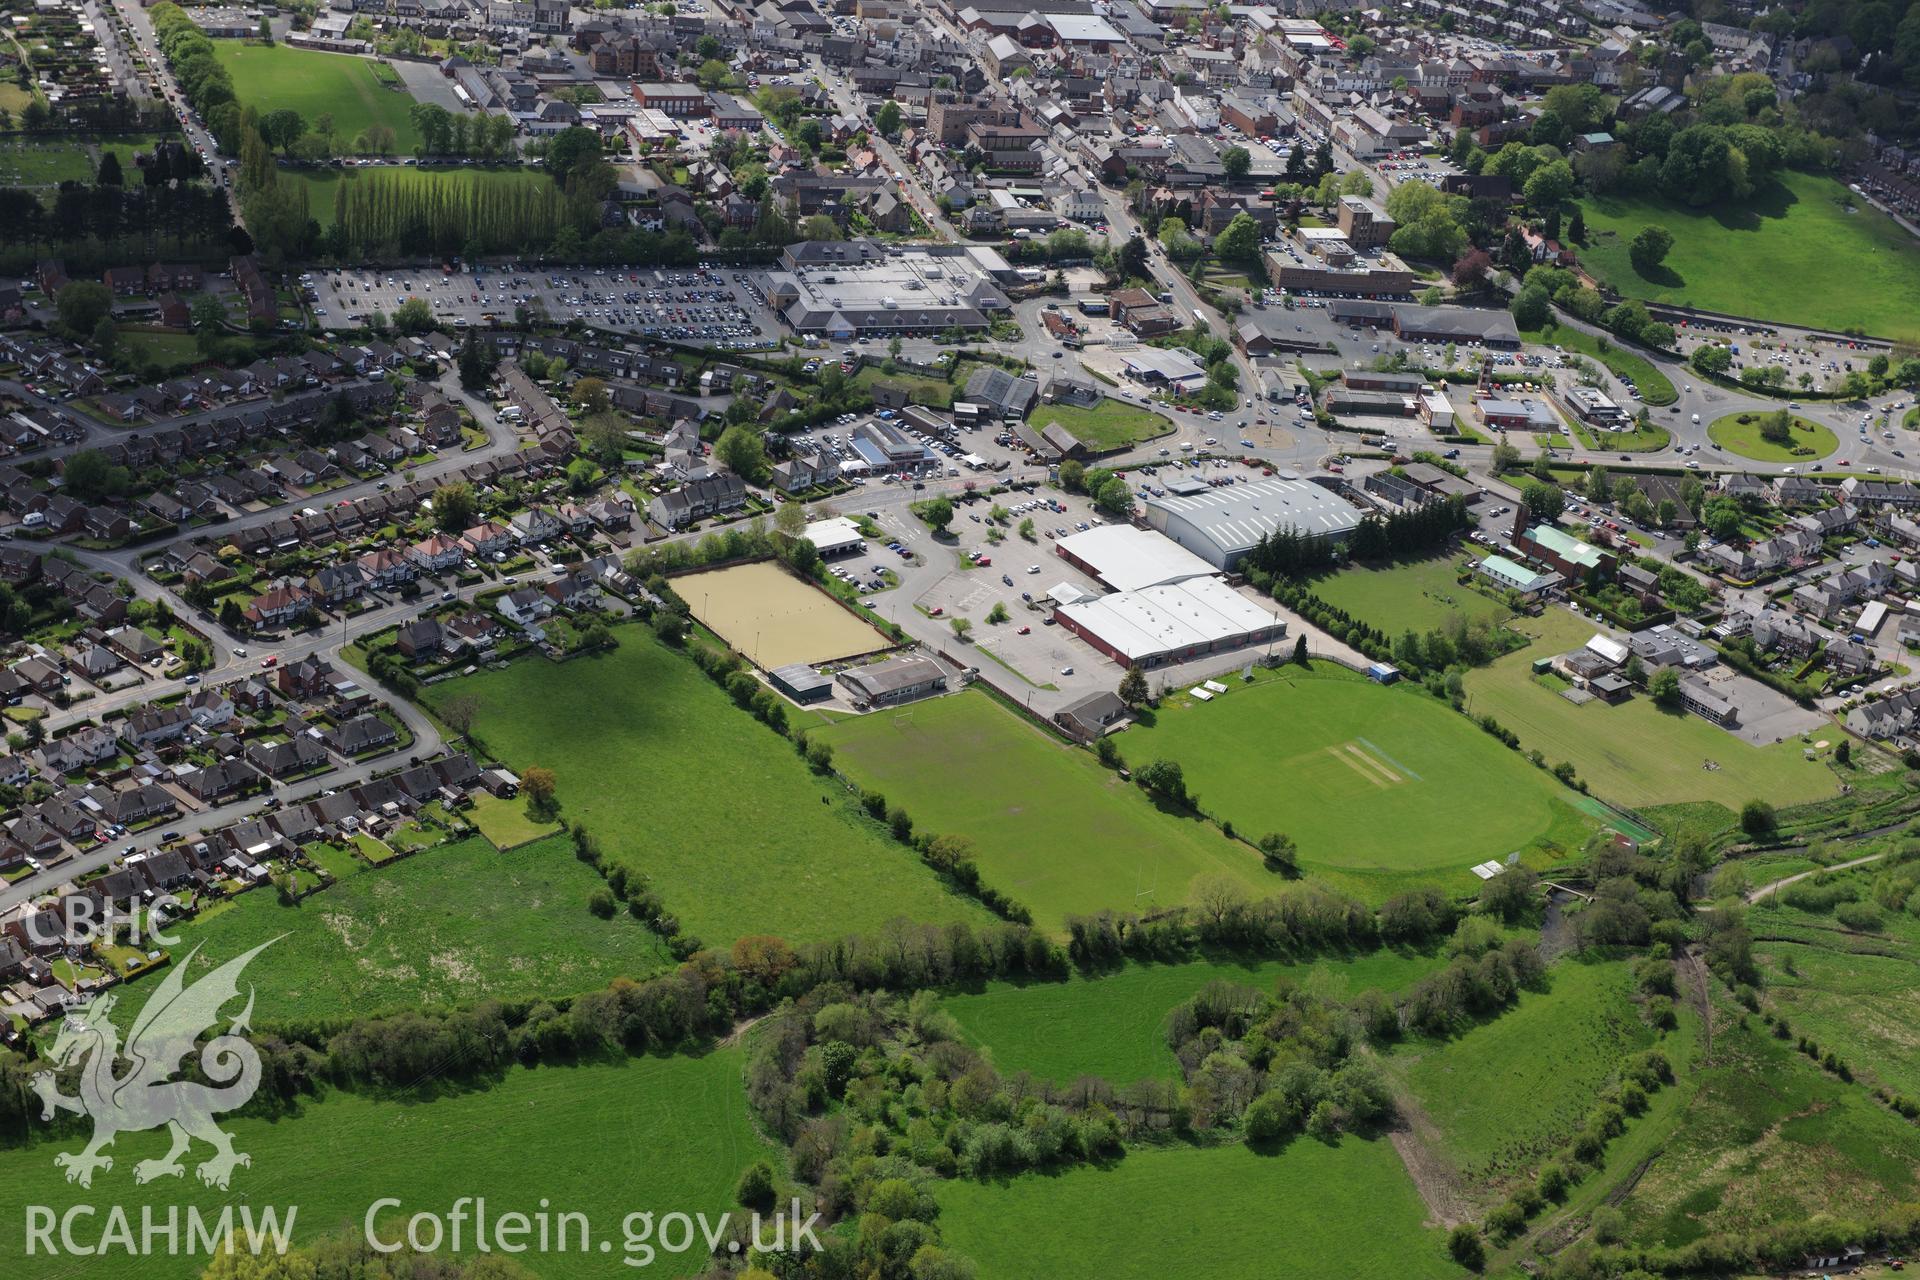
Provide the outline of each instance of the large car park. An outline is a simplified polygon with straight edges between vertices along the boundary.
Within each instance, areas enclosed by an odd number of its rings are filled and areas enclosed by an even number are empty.
[[[315,314],[324,327],[351,327],[364,323],[376,310],[390,317],[409,297],[425,300],[438,320],[461,327],[510,323],[524,315],[660,340],[692,342],[708,349],[745,350],[767,346],[778,332],[774,317],[749,290],[742,273],[706,265],[677,269],[571,266],[511,263],[465,269],[450,266],[395,269],[336,269],[316,274],[311,284]]]

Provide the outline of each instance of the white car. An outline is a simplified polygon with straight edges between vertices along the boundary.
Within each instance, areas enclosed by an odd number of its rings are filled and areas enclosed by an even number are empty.
[[[1026,572],[1031,575],[1038,575],[1042,570],[1038,564],[1034,564],[1029,566]]]

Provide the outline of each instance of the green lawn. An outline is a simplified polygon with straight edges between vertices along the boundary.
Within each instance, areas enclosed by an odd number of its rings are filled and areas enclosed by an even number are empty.
[[[118,341],[127,358],[135,364],[150,362],[167,371],[187,368],[203,359],[193,335],[157,330],[124,328],[119,331]]]
[[[257,108],[262,114],[287,107],[301,113],[311,129],[320,114],[332,114],[337,148],[352,149],[355,138],[372,125],[384,125],[395,131],[393,154],[411,154],[420,140],[408,113],[415,100],[402,89],[385,88],[374,75],[368,59],[283,45],[266,46],[235,40],[212,41],[219,62],[229,70],[239,104]]]
[[[1920,248],[1902,228],[1829,177],[1790,172],[1740,205],[1694,209],[1657,200],[1617,195],[1591,199],[1583,205],[1590,242],[1578,251],[1585,266],[1630,297],[1687,304],[1737,315],[1835,329],[1858,327],[1869,334],[1910,341],[1920,338],[1920,316],[1911,303],[1920,293]],[[1676,239],[1671,253],[1650,278],[1631,264],[1628,244],[1639,229],[1654,222],[1667,228]],[[1844,264],[1844,287],[1836,287],[1836,264]],[[1842,199],[1854,200],[1853,212],[1842,206]]]
[[[99,1205],[87,1230],[96,1241],[110,1204],[122,1207],[138,1228],[144,1205],[163,1223],[170,1206],[194,1206],[213,1220],[226,1205],[296,1207],[295,1243],[359,1231],[374,1201],[397,1197],[403,1205],[380,1218],[382,1239],[394,1239],[413,1212],[445,1215],[460,1197],[485,1195],[490,1219],[511,1212],[585,1213],[595,1234],[592,1249],[516,1258],[544,1279],[602,1278],[622,1272],[623,1218],[636,1211],[716,1214],[735,1207],[732,1193],[740,1171],[755,1159],[775,1156],[757,1135],[745,1102],[740,1051],[718,1050],[705,1055],[646,1058],[568,1068],[514,1069],[491,1088],[442,1090],[433,1101],[336,1093],[304,1104],[296,1116],[274,1120],[222,1116],[219,1122],[253,1163],[235,1171],[230,1191],[204,1187],[192,1171],[209,1149],[196,1142],[185,1175],[136,1186],[132,1171],[138,1161],[163,1155],[168,1142],[161,1131],[122,1135],[113,1148],[114,1169],[97,1174],[91,1191],[66,1183],[52,1156],[82,1147],[82,1137],[0,1150],[0,1194],[9,1205]],[[113,1280],[136,1274],[143,1280],[190,1280],[201,1275],[206,1259],[168,1255],[164,1243],[132,1268],[123,1254],[32,1263],[16,1274]],[[691,1275],[705,1262],[703,1245],[688,1254],[657,1253],[645,1274]],[[0,1255],[23,1258],[25,1216],[15,1211],[0,1221]],[[611,1241],[612,1254],[599,1252],[600,1239]]]
[[[285,170],[280,175],[280,182],[297,182],[307,188],[310,216],[324,229],[334,223],[336,191],[353,183],[378,183],[388,187],[416,188],[433,187],[451,199],[459,199],[475,189],[491,187],[525,188],[543,191],[552,187],[551,177],[543,170],[530,168],[408,167],[378,167],[366,169]]]
[[[612,858],[646,875],[685,930],[717,946],[744,934],[773,933],[798,942],[869,930],[902,915],[915,921],[989,920],[978,904],[948,892],[914,855],[861,813],[838,785],[812,775],[791,745],[741,710],[684,655],[663,647],[645,627],[619,627],[617,650],[559,665],[532,657],[500,670],[440,683],[426,692],[431,704],[469,692],[482,702],[474,736],[517,771],[539,764],[556,772],[563,819],[588,826]]]
[[[939,1187],[943,1236],[954,1249],[975,1259],[981,1276],[999,1280],[1049,1280],[1069,1276],[1097,1276],[1105,1280],[1251,1280],[1279,1276],[1338,1276],[1348,1280],[1419,1280],[1466,1275],[1445,1256],[1444,1233],[1424,1226],[1425,1208],[1390,1143],[1346,1137],[1333,1146],[1301,1138],[1274,1156],[1256,1154],[1242,1145],[1134,1150],[1111,1168],[1077,1167],[1054,1176],[1030,1175],[1002,1183],[950,1182]]]
[[[1021,1070],[1062,1083],[1093,1074],[1118,1084],[1149,1077],[1176,1079],[1178,1066],[1164,1039],[1164,1015],[1212,980],[1224,980],[1269,991],[1282,975],[1329,999],[1349,999],[1368,989],[1400,991],[1443,964],[1445,958],[1382,950],[1348,959],[1325,958],[1301,965],[1282,961],[1199,960],[1182,964],[1132,964],[1111,975],[1027,984],[993,983],[983,991],[947,996],[943,1005],[959,1022],[967,1039],[983,1047],[1003,1074]]]
[[[1452,615],[1463,614],[1469,619],[1484,618],[1498,624],[1511,617],[1511,611],[1500,602],[1457,583],[1458,556],[1436,556],[1427,559],[1400,563],[1384,568],[1353,567],[1314,581],[1311,589],[1323,599],[1395,637],[1408,629],[1424,632],[1443,625]]]
[[[603,883],[599,875],[573,856],[570,841],[556,837],[503,855],[476,837],[377,868],[329,859],[340,881],[292,907],[282,906],[272,888],[254,890],[175,929],[180,944],[168,948],[177,961],[202,944],[195,974],[270,939],[281,938],[250,967],[247,978],[259,991],[256,1022],[270,1024],[422,1006],[467,1003],[483,998],[575,994],[600,988],[616,976],[646,976],[673,963],[656,936],[627,915],[601,921],[587,910],[588,896]],[[159,983],[150,976],[123,989],[120,1013],[131,1016]]]
[[[1475,716],[1489,715],[1519,736],[1523,749],[1540,749],[1550,761],[1569,760],[1596,796],[1634,807],[1684,801],[1715,801],[1736,812],[1749,800],[1761,796],[1782,807],[1832,796],[1838,781],[1825,765],[1804,760],[1797,741],[1759,748],[1689,713],[1664,711],[1639,695],[1613,707],[1598,701],[1577,707],[1531,675],[1531,662],[1580,647],[1594,634],[1593,627],[1569,611],[1551,607],[1540,619],[1516,619],[1515,627],[1536,638],[1532,645],[1467,674],[1468,708]]]
[[[1290,665],[1250,687],[1234,682],[1228,693],[1205,705],[1176,696],[1160,709],[1153,727],[1131,729],[1121,740],[1124,757],[1137,766],[1159,757],[1177,761],[1202,805],[1251,835],[1282,831],[1296,840],[1304,867],[1354,891],[1381,897],[1444,868],[1464,884],[1473,884],[1468,868],[1551,839],[1564,848],[1578,847],[1590,826],[1560,784],[1435,700],[1410,688],[1384,688],[1333,664],[1317,664],[1309,673]]]
[[[556,825],[555,821],[539,822],[528,816],[526,802],[523,798],[506,798],[483,795],[477,797],[469,815],[476,829],[498,848],[509,849],[554,832]]]
[[[956,391],[955,385],[947,379],[923,376],[902,369],[888,375],[879,364],[864,364],[851,378],[853,385],[870,391],[877,383],[906,388],[912,403],[935,408],[950,408]]]
[[[83,142],[44,143],[10,140],[0,145],[0,185],[36,187],[53,187],[65,181],[92,182],[95,170]]]
[[[1631,431],[1595,431],[1575,420],[1571,427],[1583,445],[1596,451],[1617,453],[1654,452],[1667,448],[1672,440],[1671,433],[1664,428],[1650,422],[1644,427],[1637,426]]]
[[[1791,416],[1792,444],[1784,445],[1762,438],[1760,426],[1764,412],[1741,412],[1722,416],[1709,423],[1709,438],[1729,452],[1754,460],[1776,462],[1813,461],[1833,454],[1839,441],[1831,430],[1818,422],[1795,415]]]
[[[1582,354],[1600,363],[1617,376],[1631,379],[1646,404],[1662,406],[1676,402],[1678,394],[1671,380],[1647,358],[1614,342],[1573,327],[1550,322],[1538,331],[1523,331],[1521,335],[1527,343],[1558,346],[1570,353]]]
[[[1171,432],[1175,425],[1165,415],[1113,399],[1103,399],[1099,405],[1089,409],[1063,404],[1037,404],[1029,416],[1030,423],[1038,431],[1057,422],[1095,452],[1120,449]]]
[[[1405,1083],[1442,1136],[1443,1152],[1468,1179],[1478,1182],[1525,1170],[1570,1139],[1579,1129],[1599,1087],[1608,1081],[1626,1055],[1653,1044],[1654,1034],[1631,999],[1633,982],[1625,963],[1569,960],[1550,969],[1550,991],[1522,993],[1518,1006],[1445,1042],[1415,1041],[1394,1052],[1387,1061],[1392,1072]]]
[[[1257,853],[1203,821],[1160,812],[1143,793],[1100,765],[1090,753],[1053,740],[983,694],[970,693],[919,703],[908,713],[885,712],[845,720],[818,732],[836,748],[836,765],[862,785],[903,806],[924,830],[970,838],[986,881],[1028,907],[1041,927],[1058,929],[1069,914],[1152,909],[1186,902],[1194,880],[1226,874],[1256,896],[1283,883],[1265,870]]]

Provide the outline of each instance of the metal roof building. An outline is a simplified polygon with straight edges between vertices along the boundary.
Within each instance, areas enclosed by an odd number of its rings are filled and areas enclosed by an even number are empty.
[[[1230,587],[1220,577],[1208,576],[1111,594],[1056,608],[1056,620],[1104,655],[1121,664],[1148,668],[1188,661],[1211,653],[1277,641],[1286,635],[1286,623],[1275,614]]]
[[[1288,528],[1304,536],[1343,539],[1360,523],[1361,512],[1330,489],[1308,481],[1275,476],[1209,489],[1189,495],[1173,494],[1144,500],[1145,522],[1216,568],[1230,569],[1266,535]]]
[[[1212,575],[1219,571],[1212,565],[1161,534],[1127,525],[1103,525],[1059,539],[1056,545],[1059,556],[1115,590],[1124,591]]]

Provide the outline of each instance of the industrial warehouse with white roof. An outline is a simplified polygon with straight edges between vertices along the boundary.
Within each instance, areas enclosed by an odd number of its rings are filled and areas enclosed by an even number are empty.
[[[1104,525],[1062,538],[1056,544],[1058,554],[1076,567],[1114,590],[1127,591],[1216,574],[1218,569],[1161,534],[1127,525]]]
[[[1148,668],[1189,661],[1206,655],[1247,646],[1277,642],[1286,635],[1286,622],[1214,575],[1140,588],[1059,605],[1054,613],[1058,623],[1116,662]]]
[[[1359,524],[1363,513],[1330,489],[1310,481],[1280,476],[1185,492],[1170,492],[1144,500],[1144,518],[1150,527],[1161,532],[1219,570],[1229,570],[1267,535],[1289,528],[1302,535],[1342,540]]]

